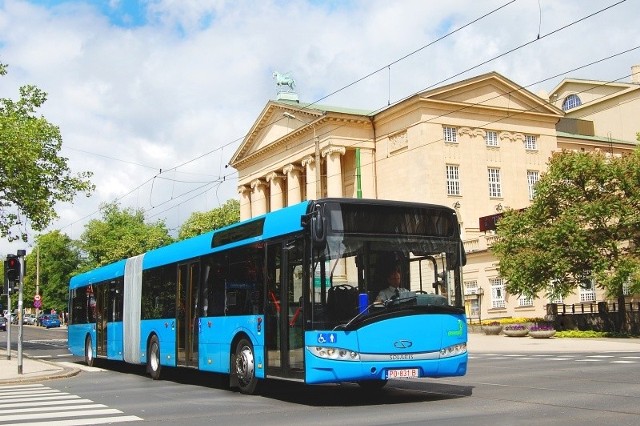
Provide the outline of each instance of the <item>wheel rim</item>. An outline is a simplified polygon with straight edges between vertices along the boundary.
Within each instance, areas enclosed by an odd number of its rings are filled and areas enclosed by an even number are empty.
[[[89,362],[93,360],[93,353],[92,346],[90,340],[87,340],[86,345],[86,353],[87,361],[89,361]]]
[[[157,343],[154,342],[151,347],[150,352],[150,364],[151,368],[153,371],[157,371],[159,364],[159,352]]]
[[[236,371],[238,378],[240,382],[245,385],[251,382],[254,376],[254,357],[251,348],[247,346],[243,346],[241,350],[237,355],[236,362]]]

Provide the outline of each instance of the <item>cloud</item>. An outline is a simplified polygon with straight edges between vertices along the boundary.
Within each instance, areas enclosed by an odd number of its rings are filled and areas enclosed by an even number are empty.
[[[84,222],[96,216],[100,204],[118,199],[124,207],[145,208],[154,219],[163,219],[175,229],[193,212],[214,208],[237,195],[234,170],[224,167],[267,101],[276,97],[272,71],[289,72],[294,76],[301,100],[331,105],[377,110],[421,90],[494,70],[525,86],[633,46],[640,45],[640,30],[634,18],[640,14],[638,2],[627,2],[551,35],[546,35],[606,6],[599,1],[517,1],[438,42],[434,41],[508,2],[504,1],[471,2],[458,0],[437,3],[414,0],[403,1],[401,7],[383,0],[326,2],[156,0],[98,2],[86,0],[4,0],[0,5],[0,61],[9,64],[9,74],[0,80],[0,96],[16,98],[19,85],[34,84],[50,94],[41,114],[61,128],[64,141],[62,153],[74,171],[92,170],[97,190],[92,198],[79,197],[73,205],[59,205],[60,219],[51,225],[78,239]],[[627,75],[632,64],[639,63],[637,51],[567,75],[573,77],[608,80]],[[563,76],[529,87],[534,92],[552,89]],[[512,49],[516,50],[497,59],[491,59]]]

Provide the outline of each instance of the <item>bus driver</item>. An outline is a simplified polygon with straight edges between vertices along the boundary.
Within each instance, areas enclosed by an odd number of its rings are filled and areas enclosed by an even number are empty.
[[[408,290],[404,288],[400,287],[401,279],[400,269],[398,265],[395,265],[389,269],[386,276],[386,281],[388,286],[380,291],[376,299],[376,302],[383,302],[392,298],[393,297],[398,298],[401,293],[408,292]]]

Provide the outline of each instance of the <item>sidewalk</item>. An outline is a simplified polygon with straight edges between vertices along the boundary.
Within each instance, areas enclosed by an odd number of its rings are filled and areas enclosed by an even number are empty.
[[[560,338],[536,339],[529,337],[510,337],[503,335],[486,335],[482,333],[468,333],[468,350],[470,354],[477,353],[525,353],[529,352],[542,353],[557,353],[561,352],[568,353],[601,352],[635,352],[640,353],[640,338]]]
[[[7,359],[6,349],[0,353],[0,385],[38,382],[51,379],[71,377],[79,373],[81,369],[66,366],[38,359],[29,358],[23,355],[22,362],[22,374],[18,374],[18,358],[16,350],[11,352],[11,359]]]
[[[535,339],[528,337],[509,337],[502,335],[487,335],[480,333],[468,333],[468,350],[470,354],[477,353],[558,353],[605,352],[633,352],[640,353],[640,338],[586,338],[582,339],[568,338]],[[6,357],[6,350],[0,356],[0,385],[38,382],[51,379],[71,377],[80,373],[80,368],[71,367],[39,359],[33,359],[23,356],[22,365],[22,374],[18,374],[18,359],[17,354],[14,350],[9,361]]]

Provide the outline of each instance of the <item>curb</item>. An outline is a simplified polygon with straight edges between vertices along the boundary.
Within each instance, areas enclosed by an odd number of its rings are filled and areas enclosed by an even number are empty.
[[[78,368],[74,368],[65,366],[61,366],[55,363],[40,359],[25,357],[31,360],[31,361],[49,365],[60,369],[60,371],[42,374],[32,373],[27,376],[16,374],[16,376],[8,379],[0,379],[0,385],[34,383],[42,381],[73,377],[79,374],[81,370]]]

